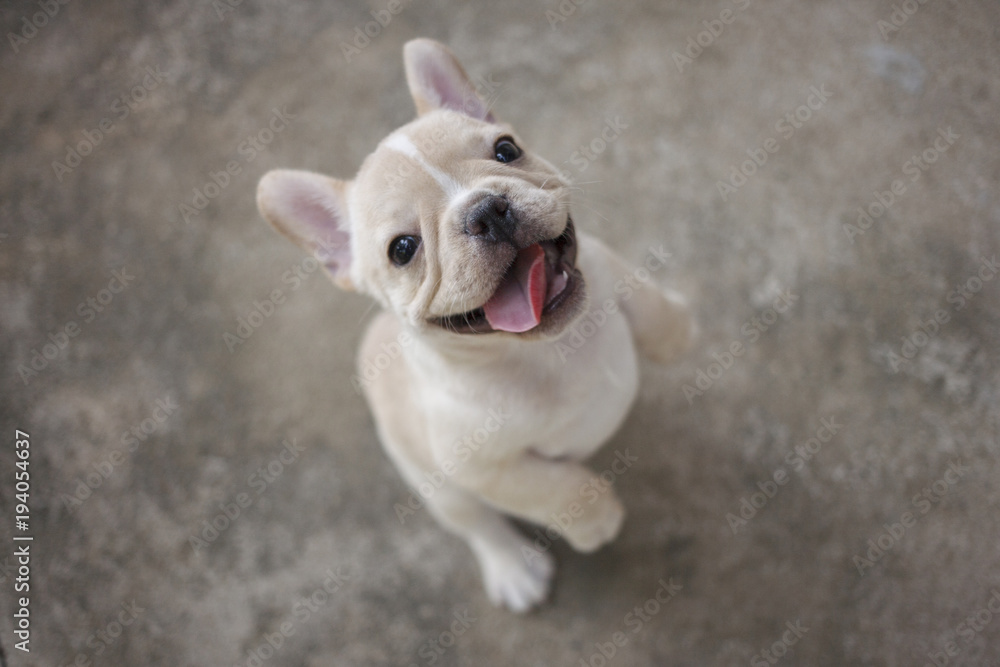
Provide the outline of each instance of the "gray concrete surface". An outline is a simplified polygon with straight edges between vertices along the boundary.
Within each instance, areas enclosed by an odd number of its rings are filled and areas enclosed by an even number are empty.
[[[4,42],[0,50],[0,337],[2,380],[0,639],[9,665],[602,665],[637,665],[1000,665],[1000,619],[987,606],[1000,584],[998,459],[1000,282],[983,263],[1000,250],[999,5],[988,0],[655,3],[409,2],[348,62],[343,49],[387,3],[204,2],[70,2],[49,18],[37,2],[1,2]],[[495,87],[496,111],[577,182],[573,217],[639,267],[650,244],[670,250],[671,262],[651,278],[691,295],[703,330],[697,347],[682,364],[646,369],[639,401],[625,426],[593,463],[600,472],[626,447],[640,460],[614,482],[630,513],[619,541],[591,556],[553,545],[560,568],[551,603],[522,618],[489,607],[467,549],[419,510],[401,523],[393,507],[410,496],[379,448],[367,410],[350,384],[354,353],[372,305],[303,270],[304,255],[267,228],[254,209],[255,181],[270,167],[301,167],[348,177],[381,137],[413,115],[402,77],[401,46],[416,35],[450,43],[472,74]],[[31,535],[31,653],[15,650],[14,533]],[[15,428],[31,434],[29,531],[14,529]],[[246,341],[227,347],[226,335],[277,289],[281,297]],[[574,155],[618,116],[628,127],[592,159]],[[660,580],[682,586],[668,604],[654,602]],[[785,290],[793,301],[782,313],[768,311]],[[859,206],[876,216],[855,234]],[[181,205],[208,204],[186,219]],[[733,167],[753,174],[730,182]]]

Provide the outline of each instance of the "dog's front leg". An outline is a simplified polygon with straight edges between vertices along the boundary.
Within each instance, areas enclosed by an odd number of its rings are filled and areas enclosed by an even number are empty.
[[[596,476],[589,469],[574,461],[546,459],[530,451],[510,459],[491,463],[487,466],[471,466],[456,477],[456,481],[462,486],[478,494],[488,503],[504,512],[537,524],[551,526],[560,532],[574,549],[581,552],[593,551],[612,540],[617,534],[624,518],[624,508],[612,489],[593,482]],[[592,489],[605,489],[596,494]]]

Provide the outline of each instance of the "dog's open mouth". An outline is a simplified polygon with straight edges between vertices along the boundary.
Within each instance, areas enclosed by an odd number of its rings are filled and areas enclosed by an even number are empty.
[[[573,221],[568,219],[564,231],[556,238],[536,243],[520,249],[494,293],[481,307],[465,312],[431,320],[435,324],[455,333],[486,333],[498,331],[521,333],[535,328],[547,314],[552,313],[565,303],[576,287],[579,276],[575,264],[577,246]]]

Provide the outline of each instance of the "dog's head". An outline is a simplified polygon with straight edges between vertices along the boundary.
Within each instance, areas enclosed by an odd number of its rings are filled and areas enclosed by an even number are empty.
[[[438,42],[422,39],[409,42],[403,49],[407,80],[419,117],[388,136],[364,162],[354,181],[341,181],[310,172],[281,170],[266,173],[258,186],[258,203],[264,217],[295,242],[315,253],[339,286],[367,293],[417,328],[460,334],[518,335],[533,338],[556,337],[582,313],[586,304],[585,284],[575,265],[577,244],[568,208],[569,186],[551,164],[528,152],[510,127],[497,122],[453,54]]]

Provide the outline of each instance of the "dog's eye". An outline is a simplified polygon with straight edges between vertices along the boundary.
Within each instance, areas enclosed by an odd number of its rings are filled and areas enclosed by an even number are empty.
[[[509,163],[521,156],[522,152],[520,148],[516,145],[510,137],[502,137],[495,143],[494,150],[494,156],[497,161],[503,163]]]
[[[416,236],[405,235],[394,238],[390,244],[388,252],[389,257],[393,263],[399,266],[403,266],[410,262],[420,245],[420,238]]]

